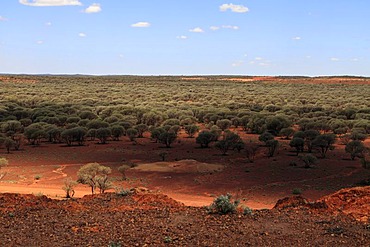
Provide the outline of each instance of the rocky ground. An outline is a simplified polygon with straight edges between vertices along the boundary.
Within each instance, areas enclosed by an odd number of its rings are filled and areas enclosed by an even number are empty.
[[[164,195],[145,192],[137,192],[127,196],[121,196],[114,193],[109,193],[68,200],[53,200],[43,196],[11,194],[0,194],[0,240],[1,246],[183,246],[370,246],[370,186],[343,190],[314,202],[309,202],[301,197],[293,197],[279,201],[273,210],[255,210],[252,215],[244,215],[242,211],[228,215],[209,214],[206,208],[194,207],[188,207]]]

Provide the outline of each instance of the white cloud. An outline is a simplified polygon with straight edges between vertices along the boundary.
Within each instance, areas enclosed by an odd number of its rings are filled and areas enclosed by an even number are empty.
[[[240,28],[237,26],[227,25],[223,25],[222,28],[226,29],[230,29],[237,30]]]
[[[244,57],[247,57],[249,55],[245,54],[244,53]]]
[[[124,55],[123,54],[119,54],[119,58],[124,58]]]
[[[311,59],[311,56],[309,55],[306,56],[307,59]]]
[[[231,64],[233,65],[230,66],[234,67],[238,67],[244,64],[244,61],[240,60],[238,61],[237,61]]]
[[[100,4],[96,3],[93,3],[93,4],[89,6],[89,7],[84,10],[84,12],[89,14],[92,13],[97,13],[102,11]]]
[[[87,36],[86,34],[81,32],[81,33],[78,34],[78,36],[83,38]]]
[[[19,0],[19,4],[20,3],[24,5],[40,7],[38,6],[66,6],[70,5],[75,6],[79,6],[83,4],[77,0]]]
[[[297,36],[292,38],[294,40],[301,40],[301,37]]]
[[[255,60],[260,61],[264,59],[260,57],[255,57]]]
[[[2,16],[0,16],[0,21],[7,21],[8,19]]]
[[[150,27],[152,25],[148,22],[138,22],[136,23],[131,25],[131,27],[135,27],[144,28]]]
[[[229,4],[223,4],[219,7],[220,11],[224,12],[228,10],[231,10],[232,12],[241,13],[245,13],[249,11],[250,10],[246,7],[242,5],[235,5],[231,3]]]
[[[355,62],[359,61],[359,59],[357,58],[353,58],[349,60]]]
[[[226,25],[222,25],[221,27],[219,26],[212,26],[209,28],[213,31],[216,31],[222,28],[223,29],[229,29],[238,30],[239,28],[238,26]]]
[[[183,39],[183,40],[188,38],[188,37],[184,35],[181,35],[176,37],[178,39]]]
[[[42,40],[37,41],[36,43],[40,45],[44,43]]]
[[[50,22],[45,23],[46,26],[51,26],[53,24]]]
[[[199,33],[203,33],[204,31],[202,28],[198,27],[188,30],[191,32]]]
[[[333,57],[331,58],[330,59],[330,60],[335,62],[341,60],[339,58]]]

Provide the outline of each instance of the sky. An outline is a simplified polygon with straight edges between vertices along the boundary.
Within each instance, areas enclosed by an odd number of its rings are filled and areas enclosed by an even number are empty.
[[[112,74],[127,75],[302,75],[307,76],[330,75],[345,75],[370,76],[370,0],[312,0],[306,1],[290,0],[133,0],[0,0],[0,73],[25,74],[81,74],[104,75]]]

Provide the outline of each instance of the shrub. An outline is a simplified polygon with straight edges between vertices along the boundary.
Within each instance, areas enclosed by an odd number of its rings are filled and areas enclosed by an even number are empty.
[[[303,156],[302,155],[301,159],[305,164],[305,168],[311,168],[311,166],[318,163],[318,161],[317,157],[311,154],[308,154]]]
[[[298,195],[302,194],[302,190],[299,188],[295,188],[292,190],[292,194],[294,195]]]
[[[253,210],[247,206],[244,206],[243,209],[243,214],[246,215],[252,215],[253,214]]]
[[[113,241],[109,243],[108,246],[109,247],[121,247],[122,246],[120,242],[117,242]]]
[[[238,205],[240,204],[239,200],[235,200],[233,201],[231,200],[232,196],[231,194],[226,194],[228,195],[222,195],[216,198],[212,204],[208,208],[210,213],[226,214],[231,213],[235,213]]]
[[[120,196],[126,196],[131,194],[132,193],[130,189],[125,189],[122,187],[116,187],[115,189],[115,193]]]

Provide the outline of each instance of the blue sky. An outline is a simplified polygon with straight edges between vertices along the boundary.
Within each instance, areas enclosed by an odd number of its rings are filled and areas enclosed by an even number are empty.
[[[350,75],[370,76],[370,0],[312,0],[308,1],[286,0],[231,0],[48,0],[1,0],[0,5],[0,73],[100,74],[171,75]]]

